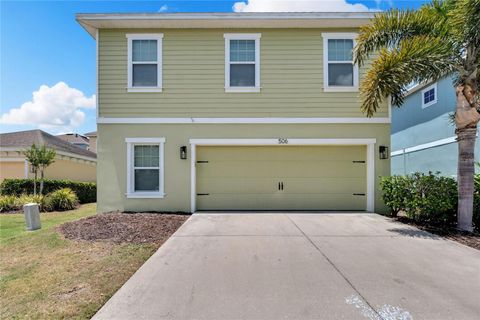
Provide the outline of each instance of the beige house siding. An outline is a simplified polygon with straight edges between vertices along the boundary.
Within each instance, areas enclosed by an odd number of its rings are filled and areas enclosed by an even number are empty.
[[[103,212],[116,210],[139,211],[182,211],[189,212],[191,208],[191,149],[189,143],[189,139],[265,139],[269,138],[328,139],[357,139],[361,138],[376,139],[374,165],[375,211],[380,212],[385,211],[379,188],[379,177],[389,175],[390,169],[390,160],[380,160],[378,156],[378,145],[390,146],[390,124],[238,124],[234,125],[228,124],[128,124],[124,125],[116,124],[99,124],[98,133],[102,137],[98,152],[98,211]],[[164,179],[166,196],[162,198],[146,199],[131,199],[126,197],[127,187],[127,149],[126,138],[159,138],[163,136],[166,140],[164,145],[165,171]],[[179,150],[181,146],[188,146],[188,160],[180,160]]]
[[[14,162],[6,161],[1,161],[0,164],[0,182],[4,180],[5,179],[24,178],[25,176],[25,162],[23,161],[12,161]]]
[[[158,117],[337,117],[366,117],[360,112],[358,92],[323,92],[323,43],[322,32],[351,32],[356,31],[351,29],[229,29],[225,30],[217,29],[149,29],[111,30],[101,29],[99,33],[99,117],[137,117],[141,118]],[[163,33],[163,93],[127,93],[127,33]],[[225,93],[225,46],[224,33],[261,33],[260,46],[260,79],[261,93]],[[374,117],[388,117],[388,109],[386,102]],[[360,80],[368,66],[360,68]]]
[[[54,163],[45,170],[45,177],[48,179],[66,179],[75,181],[96,182],[96,164],[90,161],[58,155]],[[10,162],[8,160],[9,156],[2,156],[2,161],[0,161],[0,182],[7,178],[25,178],[25,164],[24,160],[20,161]],[[15,159],[25,158],[18,152],[14,152]],[[28,167],[28,178],[33,178],[33,175],[30,171],[30,167]]]

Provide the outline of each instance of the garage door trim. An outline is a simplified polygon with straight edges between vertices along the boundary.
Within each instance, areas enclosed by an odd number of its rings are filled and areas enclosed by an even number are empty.
[[[374,159],[375,161],[374,146],[377,140],[373,138],[369,139],[348,139],[344,138],[340,139],[298,139],[281,138],[277,139],[190,139],[189,141],[191,148],[191,211],[193,214],[196,210],[196,146],[278,146],[293,145],[297,146],[306,145],[312,146],[357,145],[365,145],[367,148],[367,204],[366,210],[370,212],[374,212],[374,189],[374,172],[375,170]]]

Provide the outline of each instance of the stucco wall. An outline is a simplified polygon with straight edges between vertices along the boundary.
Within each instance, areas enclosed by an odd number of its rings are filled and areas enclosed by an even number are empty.
[[[57,155],[54,163],[45,170],[45,177],[48,179],[67,179],[75,181],[79,181],[96,182],[96,165],[91,162],[80,159],[73,159],[68,157]],[[7,162],[8,156],[2,155],[2,160],[0,163],[0,180],[7,178],[25,178],[25,169],[24,161],[11,162]],[[16,159],[20,159],[20,153],[15,152],[15,153],[10,152]],[[28,177],[33,179],[33,175],[30,171],[30,166],[29,168]]]
[[[390,126],[386,124],[305,124],[298,125],[288,124],[239,124],[231,125],[187,124],[183,125],[173,124],[156,125],[152,124],[134,125],[100,124],[97,129],[101,138],[98,148],[98,211],[103,212],[116,210],[139,211],[190,211],[191,181],[189,139],[212,138],[236,139],[241,138],[277,138],[282,137],[291,138],[377,138],[377,143],[375,147],[375,172],[376,186],[375,203],[376,211],[380,212],[385,210],[378,188],[379,177],[389,175],[390,171],[390,161],[378,159],[378,145],[390,146]],[[165,137],[165,199],[126,199],[127,159],[125,138],[139,138],[142,137]],[[189,153],[187,160],[180,160],[179,155],[179,147],[186,145]]]
[[[455,94],[451,77],[441,79],[437,83],[437,103],[422,109],[422,88],[407,97],[403,106],[392,110],[392,134],[391,139],[392,151],[397,151],[429,143],[434,143],[449,138],[456,138],[455,125],[452,121],[451,115],[455,110]],[[443,175],[457,177],[458,147],[456,141],[452,143],[392,156],[392,174],[410,174],[416,172],[439,172]],[[480,162],[480,142],[477,138],[475,153],[475,160]],[[480,172],[477,166],[476,171]]]

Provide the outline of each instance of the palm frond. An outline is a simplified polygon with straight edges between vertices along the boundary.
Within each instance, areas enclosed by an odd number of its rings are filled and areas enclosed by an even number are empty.
[[[361,100],[362,100],[361,110],[370,117],[377,111],[381,103],[386,97],[391,96],[393,105],[400,106],[404,102],[405,86],[414,81],[419,82],[427,80],[436,80],[455,71],[458,65],[458,57],[452,54],[455,45],[441,38],[422,35],[402,39],[398,44],[396,48],[390,49],[382,48],[378,56],[373,62],[371,67],[362,81],[360,91]]]
[[[413,37],[423,35],[442,37],[447,33],[446,23],[447,17],[446,2],[434,1],[433,3],[424,5],[418,10],[403,10],[393,9],[389,11],[376,14],[370,24],[361,27],[359,34],[356,40],[356,46],[354,50],[354,62],[361,65],[368,59],[370,54],[378,51],[383,48],[389,48],[396,47],[400,41]]]
[[[463,41],[466,47],[471,46],[480,47],[480,0],[457,0],[454,7],[452,9],[448,14],[451,22],[452,30],[461,41]]]

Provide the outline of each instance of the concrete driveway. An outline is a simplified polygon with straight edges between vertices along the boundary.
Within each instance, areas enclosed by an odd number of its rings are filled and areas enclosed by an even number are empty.
[[[345,319],[436,319],[480,319],[480,251],[432,235],[374,214],[195,214],[148,260],[96,315],[94,319]]]

